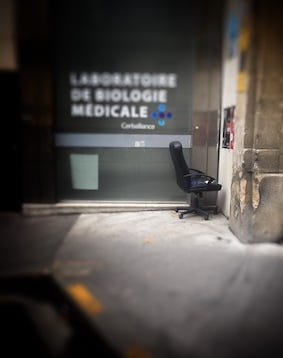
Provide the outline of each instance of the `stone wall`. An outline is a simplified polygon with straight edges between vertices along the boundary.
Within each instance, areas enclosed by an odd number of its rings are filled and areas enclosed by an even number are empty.
[[[233,162],[233,171],[231,205],[230,227],[242,242],[275,242],[283,239],[283,42],[282,38],[283,30],[283,7],[282,2],[258,0],[253,3],[244,21],[242,33],[242,53],[241,57],[242,67],[239,76],[239,87],[237,106],[235,148]]]

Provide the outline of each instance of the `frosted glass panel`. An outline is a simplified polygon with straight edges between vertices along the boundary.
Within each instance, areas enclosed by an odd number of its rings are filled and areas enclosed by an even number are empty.
[[[98,179],[98,155],[92,154],[70,154],[71,170],[72,188],[79,190],[98,190],[99,186]]]

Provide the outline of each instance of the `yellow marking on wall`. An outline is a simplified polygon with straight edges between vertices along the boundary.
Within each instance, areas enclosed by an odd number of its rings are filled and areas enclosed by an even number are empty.
[[[248,49],[250,42],[250,28],[246,26],[246,27],[243,28],[240,34],[239,45],[240,50],[242,51],[246,51]]]
[[[238,92],[242,92],[246,91],[247,81],[247,75],[246,71],[240,71],[238,75]]]
[[[70,294],[86,312],[94,316],[99,314],[103,312],[105,308],[104,307],[94,295],[89,291],[87,287],[82,284],[78,283],[77,284],[73,284],[67,287],[67,290]]]
[[[134,346],[129,346],[124,355],[125,358],[153,358],[152,354],[144,349],[143,347],[136,345],[132,345]]]

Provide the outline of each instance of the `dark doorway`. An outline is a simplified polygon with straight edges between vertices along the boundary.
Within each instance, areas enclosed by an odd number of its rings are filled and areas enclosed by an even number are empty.
[[[0,210],[19,211],[21,207],[21,193],[20,162],[20,117],[19,82],[19,74],[15,72],[0,71],[0,97],[1,119],[0,144],[1,154],[0,196]]]

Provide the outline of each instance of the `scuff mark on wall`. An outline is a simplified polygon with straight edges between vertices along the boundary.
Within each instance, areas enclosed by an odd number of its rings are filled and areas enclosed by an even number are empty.
[[[247,181],[246,178],[242,177],[240,180],[239,191],[240,207],[241,213],[243,213],[245,208],[246,196]]]
[[[232,181],[231,188],[231,197],[232,199],[230,203],[230,212],[233,217],[238,218],[239,216],[239,200],[238,195],[239,189],[238,191],[239,183],[236,176],[237,175],[235,175]]]
[[[257,209],[259,205],[260,199],[260,190],[259,192],[260,180],[255,175],[252,182],[252,204],[254,209]]]

